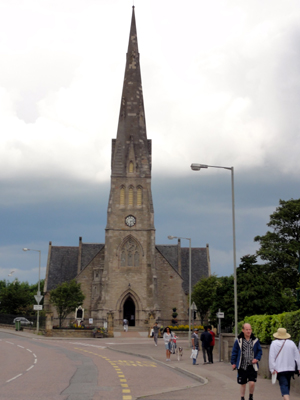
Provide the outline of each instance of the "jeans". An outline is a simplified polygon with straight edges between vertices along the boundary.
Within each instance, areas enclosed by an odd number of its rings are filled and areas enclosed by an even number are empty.
[[[293,372],[291,371],[285,371],[283,372],[279,372],[277,376],[277,380],[278,379],[281,392],[282,396],[287,395],[289,395],[290,387],[290,383],[291,377],[293,374]]]
[[[196,358],[193,358],[193,365],[197,364],[196,363],[197,357]],[[198,346],[195,346],[195,348],[197,351],[197,355],[198,357]]]
[[[154,341],[157,346],[158,338],[158,333],[154,333]]]
[[[206,355],[207,353],[208,361],[211,362],[210,359],[211,361],[210,353],[210,349],[203,346],[202,347],[202,351],[203,355],[204,363],[206,363]]]

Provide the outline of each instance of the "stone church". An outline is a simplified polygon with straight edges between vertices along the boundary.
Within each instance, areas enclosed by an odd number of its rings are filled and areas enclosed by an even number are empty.
[[[62,282],[74,279],[81,284],[81,288],[85,295],[83,306],[85,319],[93,317],[94,323],[106,319],[108,313],[113,313],[115,326],[121,325],[123,318],[129,319],[129,325],[143,327],[150,315],[165,325],[171,323],[173,308],[177,307],[178,319],[182,322],[188,322],[189,254],[189,248],[182,248],[179,239],[177,244],[163,245],[155,245],[154,211],[151,188],[151,161],[152,151],[151,140],[147,139],[145,115],[135,16],[133,7],[131,24],[117,134],[116,139],[112,139],[111,162],[111,184],[107,212],[107,224],[105,230],[105,243],[84,243],[80,236],[78,246],[53,246],[50,241],[49,246],[45,285],[45,309],[50,311],[49,292]],[[210,276],[209,248],[207,244],[205,248],[192,248],[192,286],[202,277]]]

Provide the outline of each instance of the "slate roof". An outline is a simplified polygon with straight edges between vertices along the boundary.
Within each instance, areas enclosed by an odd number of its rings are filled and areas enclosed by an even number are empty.
[[[47,283],[47,292],[55,288],[55,287],[63,282],[72,280],[77,276],[78,258],[79,250],[78,246],[74,247],[68,246],[52,246],[51,249],[50,261],[48,278]],[[82,244],[81,270],[85,268],[92,260],[104,246],[104,244]]]
[[[204,246],[204,248],[191,248],[191,275],[192,277],[191,282],[192,288],[203,276],[207,278],[209,271],[207,256],[207,250]],[[156,245],[156,248],[178,273],[178,245]],[[185,293],[189,293],[189,248],[181,247],[181,273],[183,280],[183,288]]]

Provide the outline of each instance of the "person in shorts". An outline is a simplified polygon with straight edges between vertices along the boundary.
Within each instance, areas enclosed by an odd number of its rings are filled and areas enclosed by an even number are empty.
[[[249,381],[249,400],[253,400],[253,396],[255,387],[255,383],[257,378],[258,365],[258,361],[260,360],[262,355],[262,351],[259,340],[253,335],[251,325],[247,323],[244,323],[242,331],[238,337],[235,341],[232,351],[231,358],[231,362],[233,370],[237,369],[238,372],[237,377],[237,381],[240,387],[241,400],[245,400],[246,385]]]

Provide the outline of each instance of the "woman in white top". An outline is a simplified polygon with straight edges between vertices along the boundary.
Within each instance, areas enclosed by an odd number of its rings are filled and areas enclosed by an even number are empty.
[[[292,336],[288,334],[284,328],[280,328],[272,335],[276,338],[271,344],[269,356],[269,368],[271,373],[273,374],[277,373],[277,378],[279,382],[281,393],[284,400],[289,400],[290,382],[291,378],[294,374],[295,370],[295,360],[297,363],[300,374],[300,355],[297,348],[295,344],[292,340],[287,340]]]
[[[171,352],[170,351],[170,347],[171,343],[170,343],[173,337],[173,335],[169,327],[166,327],[164,331],[163,336],[166,352],[166,360],[167,362],[170,361],[170,356]]]

